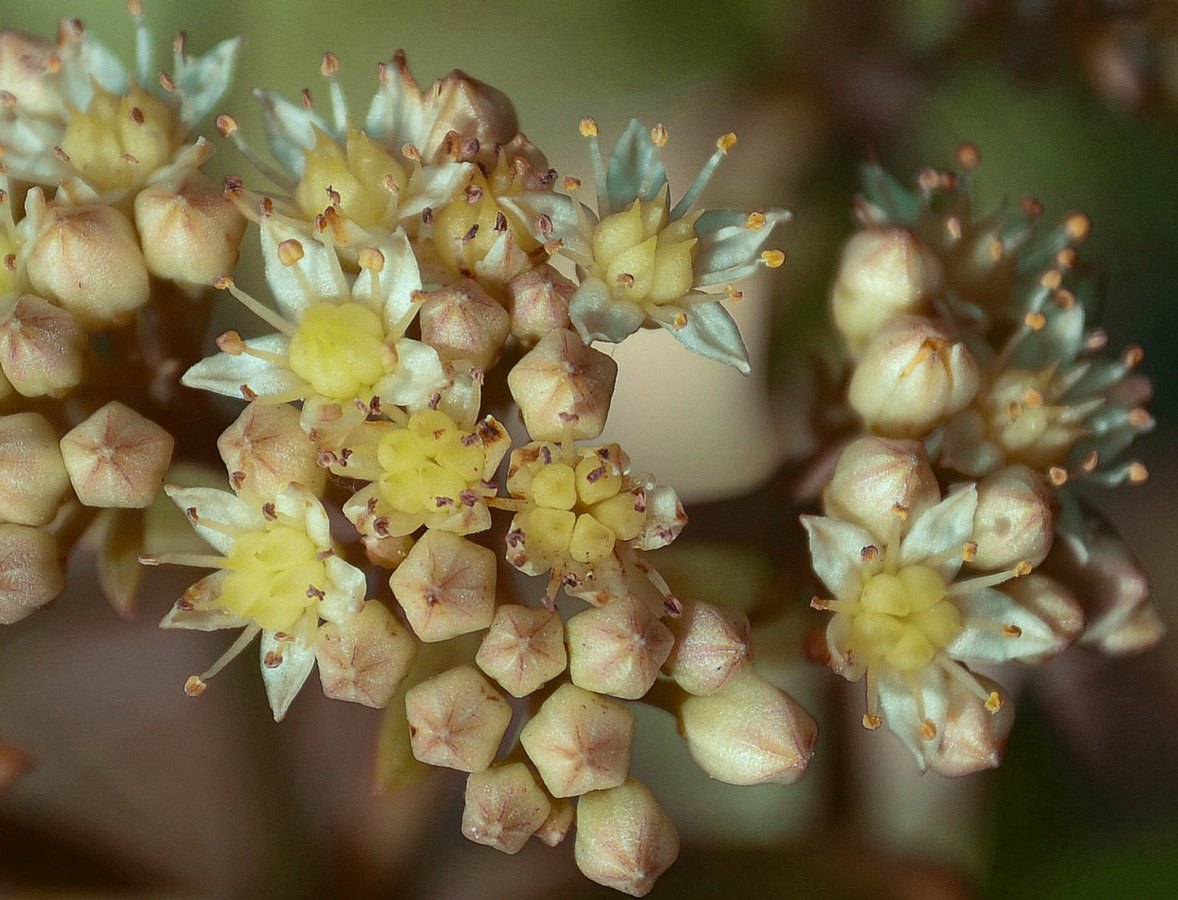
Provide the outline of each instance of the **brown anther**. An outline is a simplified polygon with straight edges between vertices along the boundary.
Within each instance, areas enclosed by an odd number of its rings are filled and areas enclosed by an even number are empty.
[[[304,249],[301,243],[297,239],[291,238],[284,240],[278,245],[277,252],[280,263],[284,266],[290,266],[299,262],[304,256]]]
[[[1138,407],[1130,411],[1128,420],[1131,426],[1139,429],[1152,427],[1154,421],[1151,415],[1144,408]]]
[[[508,223],[506,217],[503,212],[497,211],[493,230],[497,233],[501,233],[507,231],[508,227]]]
[[[140,18],[143,14],[143,9],[141,0],[128,0],[126,7],[129,14],[134,18]]]
[[[159,83],[162,89],[167,93],[175,93],[175,85],[173,79],[165,72],[161,71],[158,77]]]
[[[274,502],[268,502],[262,505],[261,511],[264,517],[269,521],[274,521],[278,519],[276,508]]]
[[[462,141],[459,150],[459,155],[462,160],[471,160],[477,157],[481,148],[481,144],[478,138],[471,136]]]
[[[552,232],[553,228],[553,223],[550,217],[546,214],[541,214],[537,219],[535,225],[536,231],[542,234],[548,234]]]
[[[1022,628],[1012,624],[1005,624],[1002,628],[1002,634],[1007,637],[1014,638],[1022,637]]]
[[[1041,286],[1053,291],[1058,290],[1062,284],[1062,273],[1057,269],[1048,269],[1040,278],[1039,282]]]
[[[212,285],[216,290],[226,290],[234,285],[234,281],[231,275],[226,274],[215,279]]]
[[[660,122],[655,125],[651,130],[651,137],[652,141],[656,146],[661,148],[665,146],[668,140],[669,136],[668,132],[664,124]]]
[[[829,600],[818,596],[811,597],[810,604],[809,604],[811,608],[819,611],[824,611],[829,609]]]
[[[978,550],[978,545],[974,542],[970,541],[963,544],[962,551],[962,558],[964,562],[971,562],[976,558]]]
[[[975,169],[981,163],[981,157],[980,152],[977,146],[971,142],[963,142],[956,147],[955,158],[958,168],[967,171]]]
[[[879,548],[874,545],[871,545],[861,548],[860,555],[861,562],[866,563],[872,563],[879,559],[880,553]]]
[[[880,716],[867,713],[862,717],[862,724],[865,729],[873,731],[878,729],[882,723],[882,719]]]
[[[1028,218],[1035,219],[1039,218],[1043,212],[1043,207],[1042,203],[1032,197],[1025,197],[1020,200],[1020,205],[1024,213]]]
[[[242,178],[238,176],[227,176],[223,181],[222,185],[224,194],[228,196],[240,196],[244,191],[244,182]]]
[[[688,317],[686,313],[681,311],[674,316],[673,323],[673,327],[676,329],[683,329],[688,323]]]
[[[1072,292],[1066,289],[1061,289],[1055,292],[1054,297],[1055,302],[1063,309],[1070,309],[1076,305],[1076,298]]]
[[[342,195],[331,185],[327,185],[326,191],[330,206],[334,208],[340,206],[342,202]]]
[[[60,146],[54,146],[52,151],[55,157],[61,161],[66,163],[70,162],[70,157]]]
[[[1147,481],[1149,477],[1149,473],[1147,467],[1139,461],[1134,461],[1129,464],[1127,477],[1129,482],[1134,485],[1141,484]]]
[[[16,105],[17,100],[16,96],[7,90],[0,90],[0,104],[9,107]]]
[[[238,124],[235,118],[226,114],[221,114],[216,117],[215,125],[219,133],[224,137],[228,137],[235,133],[238,129]]]
[[[563,185],[565,192],[572,192],[579,189],[582,183],[580,179],[572,176],[568,176],[564,178]]]
[[[479,230],[479,226],[477,223],[472,225],[468,231],[463,235],[462,240],[463,243],[468,243],[474,241],[477,236]]]
[[[329,78],[333,76],[339,71],[340,65],[340,59],[333,53],[329,51],[324,53],[321,60],[320,71],[324,77]]]
[[[173,49],[175,54],[181,56],[184,54],[187,42],[187,37],[186,32],[179,31],[173,41]]]
[[[1096,470],[1099,465],[1099,452],[1095,449],[1088,452],[1084,457],[1081,463],[1081,467],[1086,473],[1090,473]]]
[[[263,658],[263,665],[270,670],[278,667],[283,663],[283,655],[275,651],[271,650],[266,652]]]
[[[16,270],[16,254],[6,254],[3,261],[5,267],[8,271],[13,272]]]
[[[184,685],[184,693],[190,697],[195,697],[203,694],[207,686],[206,684],[199,676],[193,675],[188,678]]]
[[[422,159],[422,155],[419,149],[411,143],[405,143],[401,149],[402,155],[407,159],[411,161],[420,162]]]
[[[1057,466],[1052,466],[1048,471],[1048,477],[1052,484],[1057,487],[1061,487],[1068,481],[1068,474],[1065,468]]]
[[[124,152],[119,156],[123,161],[133,166],[137,166],[139,162],[138,158],[128,152]]]
[[[269,197],[263,197],[258,205],[260,214],[263,218],[271,216],[273,213],[273,200]]]
[[[738,302],[743,299],[743,292],[739,290],[735,289],[733,285],[729,284],[725,286],[725,293],[727,298],[732,302]]]
[[[468,204],[475,205],[481,202],[484,193],[482,188],[476,185],[468,185],[464,190],[465,199]]]
[[[615,279],[617,284],[623,288],[632,288],[635,283],[635,279],[633,275],[629,273],[620,273]]]
[[[945,221],[946,232],[953,241],[957,241],[961,239],[962,235],[962,225],[960,220],[956,217],[951,217]]]
[[[131,120],[137,125],[143,125],[145,121],[145,117],[141,109],[137,106],[131,108],[129,115]]]
[[[1124,351],[1123,358],[1124,365],[1130,368],[1135,368],[1144,360],[1144,350],[1139,346],[1135,345],[1128,348]]]
[[[304,87],[300,92],[300,104],[304,110],[309,111],[312,109],[313,103],[313,98],[310,90]]]
[[[1075,250],[1069,247],[1060,250],[1056,255],[1056,263],[1061,269],[1068,270],[1072,269],[1077,265],[1078,255]]]
[[[920,735],[923,740],[930,741],[936,738],[937,734],[937,729],[935,724],[930,720],[926,718],[922,723],[920,727]]]
[[[231,356],[239,356],[245,349],[245,343],[238,332],[234,330],[228,330],[216,338],[215,343],[220,350]]]

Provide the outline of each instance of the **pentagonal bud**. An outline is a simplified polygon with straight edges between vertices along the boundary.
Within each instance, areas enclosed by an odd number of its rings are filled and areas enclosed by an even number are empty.
[[[570,684],[563,684],[544,702],[539,711],[522,730],[520,740],[550,793],[556,797],[578,796],[588,791],[617,786],[625,780],[630,760],[634,721],[633,713],[618,703]]]
[[[493,619],[497,557],[494,551],[448,532],[429,530],[416,544],[390,578],[389,583],[417,636],[425,642],[441,641],[488,627]]]
[[[319,627],[315,650],[319,673],[324,693],[329,698],[359,703],[374,708],[383,708],[387,706],[411,668],[417,653],[417,641],[379,601],[366,601],[360,612],[341,623],[326,622]]]
[[[443,148],[451,131],[460,140],[473,138],[481,145],[489,148],[510,143],[518,131],[518,119],[513,104],[503,92],[456,69],[435,84],[430,92],[431,98],[435,104],[436,118],[425,146],[418,149],[428,158]]]
[[[462,360],[471,362],[476,368],[488,368],[498,357],[509,332],[510,318],[506,310],[485,292],[477,282],[467,279],[431,292],[422,306],[419,316],[423,341],[433,347],[444,361]]]
[[[572,617],[567,623],[570,675],[574,684],[585,689],[626,699],[638,699],[649,691],[671,651],[674,639],[668,628],[652,614],[647,604],[634,595],[627,594],[598,608],[590,608]]]
[[[981,689],[981,694],[992,696],[994,691],[1005,697],[1001,707],[992,713],[987,707],[987,700],[956,679],[948,679],[948,707],[940,741],[930,761],[930,767],[942,775],[959,776],[997,767],[1001,760],[1007,740],[1014,722],[1014,706],[1004,691],[1000,691],[997,684],[981,676],[973,675]]]
[[[471,774],[468,778],[464,797],[465,803],[461,826],[463,835],[473,842],[489,846],[508,854],[516,854],[545,822],[551,811],[551,803],[531,772],[524,763],[514,762]]]
[[[1038,573],[1032,573],[1027,576],[1007,581],[996,589],[1011,597],[1021,606],[1029,610],[1050,628],[1058,640],[1055,646],[1037,656],[1018,656],[1020,661],[1029,664],[1041,663],[1068,647],[1084,629],[1084,612],[1072,593],[1056,580]]]
[[[562,440],[567,425],[571,425],[573,439],[584,440],[597,437],[604,428],[617,374],[617,366],[612,358],[584,344],[575,332],[562,329],[552,331],[518,362],[508,375],[509,389],[524,418],[526,428],[534,440]]]
[[[830,482],[822,496],[827,515],[861,525],[874,535],[889,535],[895,519],[895,509],[898,504],[907,510],[907,521],[914,521],[925,511],[940,501],[940,486],[934,474],[922,442],[867,437],[856,440],[846,447],[840,455]]]
[[[893,317],[900,314],[921,314],[927,311],[930,299],[940,292],[943,285],[943,274],[939,261],[930,249],[906,228],[871,227],[859,232],[850,238],[844,247],[832,291],[831,308],[835,325],[846,340],[852,353],[857,356],[863,352],[879,330]]]
[[[511,334],[525,346],[533,345],[555,330],[569,328],[570,322],[568,311],[569,300],[577,287],[549,265],[543,265],[513,278],[507,285],[507,308],[510,315]]]
[[[27,294],[18,298],[0,324],[0,366],[13,387],[25,397],[62,396],[81,381],[88,336],[73,314],[35,295]]]
[[[667,625],[676,640],[663,668],[686,692],[698,695],[710,695],[720,690],[733,678],[751,665],[750,626],[747,616],[738,611],[703,602],[686,601],[680,617],[669,619]]]
[[[931,319],[899,315],[881,330],[866,349],[852,377],[848,392],[849,403],[874,433],[892,437],[921,437],[968,405],[977,393],[980,381],[977,365],[963,343],[956,341],[943,325]]]
[[[250,403],[218,439],[217,446],[230,478],[230,484],[239,495],[252,501],[268,502],[293,482],[301,484],[316,495],[321,494],[326,482],[327,471],[318,465],[318,451],[301,426],[299,410],[287,404]]]
[[[505,603],[497,609],[476,656],[476,663],[482,671],[494,679],[514,697],[524,697],[564,671],[567,663],[563,626],[560,616],[552,610]]]
[[[233,270],[238,260],[240,244],[247,222],[217,184],[197,169],[186,169],[165,180],[148,185],[136,195],[134,203],[135,220],[148,270],[157,277],[185,284],[210,285],[218,278]]]
[[[25,412],[0,417],[0,521],[32,526],[46,525],[53,518],[69,490],[70,481],[56,435],[47,420],[38,413]]]
[[[968,565],[981,570],[999,570],[1011,568],[1024,559],[1034,566],[1042,562],[1052,546],[1055,521],[1047,486],[1039,475],[1025,466],[1011,466],[990,474],[979,482],[977,488],[978,501],[972,537],[978,550]]]
[[[554,798],[550,800],[551,807],[549,815],[535,833],[534,837],[549,847],[554,847],[563,842],[571,828],[575,818],[576,807],[574,801],[567,798]]]
[[[575,858],[578,868],[591,880],[627,894],[640,897],[649,893],[660,876],[678,858],[679,839],[673,825],[646,787],[632,778],[616,788],[593,792],[581,798],[578,804]]]
[[[491,764],[511,718],[511,708],[499,692],[472,666],[462,666],[444,672],[413,687],[406,693],[405,706],[413,755],[422,763],[469,772],[483,771]]]
[[[817,735],[817,724],[793,698],[753,672],[749,671],[731,681],[721,691],[706,697],[692,696],[683,701],[679,713],[680,726],[693,759],[712,777],[730,784],[793,783],[803,774],[812,754]]]
[[[87,328],[95,330],[127,321],[134,311],[146,303],[149,296],[148,272],[135,230],[122,213],[110,206],[52,206],[47,210],[39,231],[30,243],[27,260],[27,272],[35,291],[74,313]]]
[[[405,559],[415,543],[411,535],[380,537],[365,535],[361,537],[367,560],[374,565],[391,570],[397,568]]]
[[[66,585],[55,537],[44,530],[21,525],[3,524],[0,528],[0,624],[5,625],[21,620],[59,595]]]
[[[174,440],[164,429],[117,401],[111,401],[62,437],[60,446],[70,480],[79,499],[85,506],[99,507],[142,508],[149,506],[158,494],[171,459]]]

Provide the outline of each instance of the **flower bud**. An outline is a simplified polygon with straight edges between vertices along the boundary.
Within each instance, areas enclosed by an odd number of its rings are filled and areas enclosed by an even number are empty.
[[[617,364],[609,356],[583,344],[575,332],[563,329],[551,332],[515,365],[507,379],[512,396],[519,407],[529,434],[535,440],[562,440],[566,423],[571,423],[574,440],[587,440],[597,437],[605,426],[617,373]]]
[[[76,318],[68,311],[32,294],[26,294],[17,299],[8,314],[0,323],[0,358],[4,374],[18,392],[27,397],[63,396],[81,381],[88,336]]]
[[[446,671],[415,686],[406,693],[405,705],[413,755],[416,759],[429,765],[452,768],[467,772],[477,772],[486,769],[494,758],[511,719],[511,709],[507,702],[489,682],[471,666],[461,666]]]
[[[626,699],[638,699],[649,691],[671,651],[674,639],[669,629],[653,615],[645,602],[633,595],[627,594],[600,607],[588,609],[568,619],[569,669],[572,682],[585,689]]]
[[[88,329],[96,330],[127,321],[132,313],[147,302],[149,295],[148,275],[145,261],[132,225],[122,213],[110,206],[50,206],[38,232],[30,243],[27,260],[29,278],[36,292],[57,302],[75,315]]]
[[[462,834],[475,843],[486,845],[508,854],[514,854],[520,851],[529,839],[546,821],[551,811],[551,803],[529,769],[522,763],[517,762],[486,769],[468,776],[464,798],[465,804],[462,820]]]
[[[974,569],[994,571],[1012,568],[1022,560],[1028,560],[1034,566],[1042,562],[1050,549],[1054,534],[1054,516],[1046,486],[1036,473],[1024,466],[1011,466],[992,473],[979,482],[977,488],[978,503],[974,518],[973,540],[977,546],[977,553],[969,563]]]
[[[154,276],[184,284],[209,285],[236,266],[246,221],[213,181],[197,169],[186,169],[163,181],[150,184],[136,195],[134,203],[135,224],[139,232],[147,268]]]
[[[671,822],[647,788],[631,778],[618,787],[586,794],[578,803],[575,863],[585,876],[598,883],[630,895],[640,897],[649,893],[657,880],[676,859],[679,852],[679,837]]]
[[[217,440],[218,450],[229,474],[231,485],[237,494],[251,502],[268,502],[293,482],[301,484],[314,494],[321,494],[326,483],[327,472],[317,464],[318,451],[302,429],[298,410],[289,405],[250,403]]]
[[[549,801],[551,806],[549,815],[536,832],[534,836],[547,846],[554,847],[563,842],[574,822],[576,809],[575,802],[566,798],[554,798]]]
[[[78,499],[85,505],[95,507],[144,508],[151,504],[159,492],[170,461],[174,443],[172,436],[162,428],[119,402],[112,400],[62,437],[60,444],[62,457]]]
[[[69,490],[70,482],[57,437],[48,421],[41,414],[26,412],[0,417],[0,521],[32,526],[46,525],[53,519]]]
[[[500,90],[457,69],[434,84],[431,93],[437,105],[436,119],[425,147],[419,148],[428,160],[442,148],[447,135],[452,131],[461,139],[473,138],[488,148],[510,143],[518,131],[518,117],[511,100]]]
[[[831,306],[834,323],[846,340],[853,356],[860,356],[878,332],[895,316],[906,314],[924,314],[928,309],[930,299],[941,291],[944,276],[937,256],[911,232],[903,228],[872,227],[852,235],[844,247],[832,292]]]
[[[908,514],[908,521],[914,521],[925,511],[940,502],[940,488],[922,444],[917,441],[895,440],[866,436],[850,444],[840,455],[830,482],[823,494],[824,507],[827,515],[860,525],[874,535],[887,535],[891,531],[897,505],[904,507]]]
[[[666,622],[676,641],[663,668],[686,692],[698,695],[710,695],[719,691],[731,680],[750,666],[750,626],[747,616],[737,610],[716,606],[707,602],[689,601],[684,603],[683,615]]]
[[[319,673],[324,693],[329,698],[359,703],[374,708],[383,708],[387,706],[411,668],[417,653],[417,642],[380,601],[365,601],[362,610],[341,623],[326,622],[319,627],[315,650]]]
[[[540,709],[521,731],[520,742],[537,769],[549,793],[556,797],[570,797],[619,785],[625,780],[629,765],[634,725],[634,713],[618,703],[570,684],[563,684],[545,700]]]
[[[1028,664],[1037,664],[1045,661],[1070,645],[1080,635],[1084,625],[1084,613],[1078,602],[1066,588],[1052,578],[1036,573],[1008,581],[997,588],[1040,619],[1058,639],[1057,645],[1037,656],[1019,656],[1019,660]]]
[[[574,284],[550,266],[544,265],[515,277],[507,284],[507,308],[510,314],[511,334],[525,346],[533,345],[553,331],[570,327],[568,309],[569,301],[576,288]]]
[[[497,558],[495,552],[452,533],[430,529],[415,545],[390,578],[389,583],[416,635],[424,642],[442,641],[488,627],[493,619]]]
[[[810,759],[817,736],[817,724],[793,698],[750,670],[730,682],[719,692],[705,697],[691,696],[682,703],[679,713],[680,726],[692,757],[712,778],[731,784],[792,783],[802,776]]]
[[[514,697],[522,697],[530,694],[565,670],[567,662],[562,621],[556,611],[506,603],[496,610],[489,630],[481,643],[475,661],[480,669],[495,680]]]
[[[955,777],[997,767],[1000,762],[1015,718],[1014,705],[1005,691],[1001,691],[998,685],[990,680],[974,674],[974,678],[984,693],[997,692],[1005,698],[1003,704],[995,713],[987,709],[987,701],[970,690],[964,683],[952,678],[948,679],[948,706],[940,741],[930,760],[930,767],[942,775]]]
[[[62,98],[58,79],[50,75],[50,60],[59,50],[52,42],[16,31],[5,29],[0,32],[0,90],[5,90],[16,97],[20,117],[53,118],[60,115]]]
[[[444,362],[462,360],[471,362],[476,368],[489,368],[498,357],[509,333],[510,318],[506,310],[485,292],[477,282],[467,279],[431,292],[420,310],[419,317],[423,341],[433,347]]]
[[[955,341],[943,326],[931,319],[901,315],[894,319],[878,334],[866,349],[852,377],[847,400],[872,431],[890,437],[920,437],[970,403],[979,388],[979,375],[976,364],[963,344]]]
[[[54,536],[43,530],[22,525],[2,524],[0,528],[0,625],[12,624],[26,617],[52,600],[64,590],[65,579]]]
[[[391,570],[397,568],[404,560],[415,543],[411,535],[380,537],[364,535],[361,538],[367,560],[374,565]]]

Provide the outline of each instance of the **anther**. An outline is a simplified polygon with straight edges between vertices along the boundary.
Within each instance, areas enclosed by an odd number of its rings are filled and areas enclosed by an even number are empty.
[[[655,125],[651,130],[651,137],[652,141],[657,147],[661,148],[665,146],[668,140],[669,136],[668,132],[664,124],[660,122]]]
[[[1001,697],[997,691],[992,691],[989,695],[984,704],[986,710],[992,714],[997,713],[1002,708],[1003,702]]]
[[[1021,637],[1023,633],[1021,628],[1012,624],[1006,624],[1002,626],[1002,633],[1005,637],[1016,638]]]
[[[310,90],[304,87],[300,92],[300,104],[303,109],[307,111],[311,110],[313,106],[313,98]]]
[[[971,142],[962,142],[956,149],[955,157],[957,166],[961,169],[968,171],[975,169],[981,163],[981,157],[980,152],[977,146]]]
[[[1081,463],[1081,467],[1085,473],[1092,473],[1098,468],[1100,459],[1098,450],[1093,449],[1085,455]]]
[[[760,258],[768,268],[779,268],[784,264],[786,257],[783,251],[777,250],[766,250],[761,253]]]
[[[1062,487],[1068,481],[1068,474],[1065,468],[1057,466],[1052,466],[1048,471],[1048,478],[1055,487]]]
[[[358,264],[363,269],[372,271],[378,273],[382,271],[385,265],[385,258],[383,254],[379,249],[372,247],[366,247],[361,250],[358,255]]]
[[[598,137],[598,128],[595,120],[589,117],[585,117],[580,120],[579,127],[580,132],[583,137]]]
[[[220,350],[230,356],[240,356],[246,349],[245,343],[238,332],[234,330],[229,330],[215,338],[215,343]]]
[[[216,117],[215,124],[218,131],[223,137],[229,137],[238,130],[238,124],[235,118],[226,114],[221,114]]]
[[[937,737],[937,729],[935,724],[930,720],[925,718],[920,727],[920,735],[923,740],[931,741]]]
[[[320,67],[321,75],[327,78],[334,76],[339,71],[340,65],[340,59],[333,53],[329,51],[323,54]]]
[[[1134,461],[1129,464],[1127,472],[1127,478],[1130,483],[1135,485],[1144,483],[1148,480],[1149,474],[1147,467],[1139,461]]]
[[[161,71],[158,78],[161,88],[168,93],[174,93],[176,89],[173,79],[165,72]]]
[[[882,723],[882,719],[880,716],[867,713],[862,716],[862,724],[865,729],[873,731],[878,729]]]
[[[1033,331],[1039,331],[1046,325],[1046,318],[1042,313],[1033,311],[1027,313],[1024,319],[1024,324]]]
[[[1082,213],[1075,213],[1065,218],[1064,227],[1068,235],[1073,241],[1078,242],[1082,241],[1089,235],[1091,228],[1091,223],[1088,217]]]
[[[767,223],[767,217],[761,212],[755,211],[748,214],[745,224],[745,227],[750,230],[761,230]]]
[[[728,132],[717,139],[716,146],[719,150],[726,154],[730,149],[736,145],[738,139],[736,134],[732,132]]]
[[[207,685],[199,676],[193,675],[188,678],[185,683],[183,689],[185,694],[190,697],[197,697],[205,692]]]
[[[572,176],[568,176],[564,178],[563,185],[565,192],[572,192],[579,189],[582,183],[580,179]]]
[[[129,114],[132,121],[137,125],[143,125],[145,121],[145,117],[142,111],[139,107],[132,107]]]

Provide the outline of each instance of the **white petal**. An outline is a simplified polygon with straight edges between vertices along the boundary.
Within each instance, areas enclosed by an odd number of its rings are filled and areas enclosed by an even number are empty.
[[[571,197],[550,191],[534,191],[498,198],[499,205],[506,210],[514,213],[529,229],[535,238],[541,242],[558,241],[573,255],[588,258],[593,257],[592,242],[592,228],[597,219],[590,211]],[[541,216],[546,216],[551,225],[551,230],[542,232],[536,227]]]
[[[315,146],[315,126],[330,134],[331,130],[324,120],[300,104],[291,103],[273,92],[255,89],[253,95],[261,107],[264,127],[268,146],[284,170],[296,179],[302,176],[306,161],[306,152]]]
[[[424,151],[424,145],[433,124],[433,118],[424,106],[420,89],[405,65],[403,57],[395,57],[385,68],[385,76],[371,102],[365,121],[365,131],[372,138],[399,151],[404,144],[409,143]]]
[[[404,338],[396,342],[395,348],[398,356],[397,368],[393,373],[381,380],[376,389],[382,403],[413,408],[422,408],[428,405],[431,398],[446,382],[445,372],[437,352],[431,347],[419,341]]]
[[[758,229],[750,229],[748,225],[749,213],[734,209],[713,209],[705,211],[695,223],[695,231],[699,239],[698,251],[694,263],[695,284],[705,286],[737,280],[751,274],[757,267],[761,248],[768,240],[777,224],[788,220],[791,216],[786,210],[772,209],[763,212],[767,223]]]
[[[864,569],[862,550],[869,546],[878,546],[877,540],[860,526],[834,518],[803,515],[800,520],[808,533],[812,569],[836,599],[857,600],[863,588],[862,573]]]
[[[265,277],[280,313],[289,322],[297,324],[306,308],[316,301],[346,299],[350,293],[335,251],[304,233],[294,229],[273,217],[265,217],[261,226],[261,245],[265,266]],[[287,239],[297,240],[303,251],[303,257],[291,266],[283,265],[279,255],[279,246]]]
[[[243,532],[265,529],[265,522],[260,509],[255,509],[231,492],[205,487],[183,487],[172,484],[164,484],[164,491],[182,511],[195,510],[194,528],[199,535],[220,553],[228,555],[237,539],[221,529],[201,524],[203,520]]]
[[[403,193],[397,212],[398,216],[403,219],[420,215],[425,208],[437,209],[451,201],[455,195],[470,179],[474,166],[470,163],[449,162],[427,167],[414,174]]]
[[[748,375],[751,370],[748,353],[735,321],[719,301],[704,300],[702,295],[701,301],[692,302],[687,296],[677,305],[669,304],[648,308],[649,316],[667,330],[688,349],[706,358],[712,359],[737,369],[741,374]]]
[[[220,100],[228,89],[237,57],[245,40],[239,37],[222,41],[204,55],[185,57],[183,67],[175,76],[175,83],[181,99],[182,119],[190,125],[203,118]]]
[[[576,290],[569,302],[569,317],[586,345],[598,340],[617,343],[636,332],[645,321],[646,315],[637,304],[626,300],[616,300],[612,297],[608,286],[600,279],[593,277],[586,279]]]
[[[181,383],[189,387],[205,390],[243,400],[242,385],[258,396],[268,396],[286,393],[304,386],[302,379],[286,367],[244,353],[236,355],[220,353],[196,363],[181,377]],[[289,346],[289,340],[285,335],[273,334],[245,341],[247,346],[285,356]]]
[[[611,153],[608,161],[607,190],[611,213],[627,208],[637,199],[647,201],[655,198],[667,181],[665,168],[662,162],[659,149],[652,140],[649,129],[636,119],[632,119]]]
[[[185,599],[177,603],[161,620],[160,627],[164,629],[180,629],[206,631],[247,627],[251,621],[242,619],[216,604],[220,597],[223,583],[228,574],[227,570],[218,570],[200,580],[185,592]]]
[[[877,684],[879,696],[880,713],[888,727],[914,755],[922,772],[927,770],[940,743],[947,718],[949,694],[946,674],[937,666],[928,666],[920,672],[907,677],[888,668],[881,672]],[[936,730],[935,736],[929,741],[920,734],[925,720],[931,721]],[[916,699],[917,693],[921,699],[919,706]]]
[[[307,679],[315,663],[315,640],[317,625],[317,616],[313,609],[301,617],[291,630],[285,633],[287,640],[278,641],[273,631],[263,630],[261,641],[261,672],[269,703],[276,722],[283,719],[291,703]],[[281,661],[277,666],[267,666],[267,660],[270,654],[278,654]]]
[[[319,615],[324,619],[338,623],[344,622],[361,611],[367,587],[365,573],[336,555],[325,560],[325,566],[330,585],[319,602]]]
[[[670,486],[660,486],[646,491],[646,519],[642,531],[632,544],[637,548],[644,550],[653,550],[669,545],[679,534],[687,523],[687,516],[675,491]]]
[[[849,644],[852,634],[854,616],[836,612],[827,628],[826,635],[827,646],[831,656],[829,665],[833,671],[852,682],[860,680],[866,672],[866,661],[854,657],[849,652]]]
[[[976,485],[972,483],[956,491],[919,516],[902,542],[900,550],[900,566],[919,565],[930,558],[949,556],[949,561],[937,567],[938,572],[949,581],[955,576],[962,562],[960,552],[973,533],[973,520],[977,505]]]
[[[369,304],[380,311],[386,332],[394,337],[400,337],[402,333],[392,334],[394,327],[400,324],[402,329],[407,325],[406,316],[417,304],[414,299],[414,294],[422,289],[422,283],[416,258],[403,229],[399,228],[377,247],[384,259],[384,266],[378,274],[368,269],[362,269],[352,288],[352,298]]]
[[[1056,634],[1045,621],[1007,595],[991,588],[984,588],[954,600],[966,619],[964,630],[946,649],[949,655],[955,659],[1000,662],[1052,655],[1062,650],[1069,642],[1066,637]],[[1016,637],[1003,632],[1003,626],[1013,626],[1022,632]],[[978,620],[972,623],[968,619]]]

